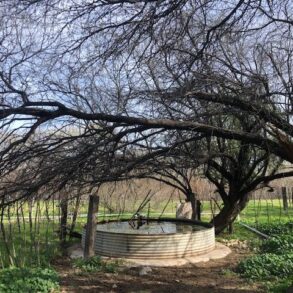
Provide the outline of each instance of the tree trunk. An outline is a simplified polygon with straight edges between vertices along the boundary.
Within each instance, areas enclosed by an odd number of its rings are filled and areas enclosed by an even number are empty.
[[[282,193],[283,207],[283,208],[286,212],[288,209],[288,200],[287,193],[287,189],[286,187],[282,187],[281,189]]]
[[[185,203],[181,203],[179,207],[177,207],[176,216],[176,218],[183,218],[188,219],[201,221],[201,203],[200,201],[196,199],[196,195],[193,192],[189,191],[185,193],[186,198],[186,202]]]
[[[197,220],[200,221],[201,221],[201,205],[202,205],[200,201],[198,200],[195,202],[197,203],[196,206]]]
[[[191,203],[192,211],[192,215],[191,219],[194,220],[201,220],[201,204],[199,200],[197,200],[195,194],[192,192],[190,192],[187,198]]]
[[[231,224],[233,223],[237,216],[246,206],[249,200],[248,195],[245,195],[241,200],[237,201],[230,201],[224,204],[224,206],[219,213],[215,217],[212,221],[215,227],[215,231],[217,235],[221,232]],[[231,196],[231,198],[236,198],[232,196]]]
[[[95,252],[94,250],[96,233],[96,213],[98,212],[99,200],[99,196],[91,195],[90,194],[88,212],[86,230],[85,240],[84,247],[84,258],[88,258],[94,256]]]
[[[68,210],[68,200],[67,196],[63,196],[60,202],[61,217],[60,222],[60,240],[62,245],[64,245],[66,241],[67,232],[67,228]]]
[[[79,194],[76,199],[75,205],[73,213],[72,221],[69,234],[71,236],[73,233],[75,228],[77,216],[78,216],[78,213],[80,205],[81,198],[81,194]]]
[[[0,230],[2,235],[3,241],[2,241],[4,246],[9,260],[9,264],[12,266],[15,266],[14,259],[10,249],[11,245],[8,242],[8,240],[6,234],[4,223],[4,210],[5,212],[4,203],[4,196],[2,199],[2,203],[0,206],[1,215],[0,216]]]

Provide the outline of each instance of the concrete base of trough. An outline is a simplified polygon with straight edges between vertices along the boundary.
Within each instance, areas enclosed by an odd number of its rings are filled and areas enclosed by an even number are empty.
[[[205,262],[226,257],[227,255],[231,253],[231,249],[223,244],[217,242],[214,249],[210,252],[193,256],[179,258],[169,259],[133,259],[121,258],[125,265],[133,267],[134,266],[144,266],[161,267],[176,266],[180,266],[202,262]],[[71,258],[78,258],[83,257],[83,253],[81,245],[76,245],[68,248],[68,253]],[[107,260],[112,259],[109,257],[103,257],[101,258]],[[118,258],[111,258],[114,259],[120,259]]]

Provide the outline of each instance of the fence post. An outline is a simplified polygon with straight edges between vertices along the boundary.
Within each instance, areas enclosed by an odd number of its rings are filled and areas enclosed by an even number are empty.
[[[95,252],[95,248],[96,228],[96,213],[98,212],[99,200],[99,196],[91,195],[90,194],[89,200],[88,213],[87,218],[86,231],[84,247],[84,258],[88,258],[94,256]]]
[[[61,215],[60,220],[60,233],[59,237],[62,245],[64,245],[66,241],[67,231],[68,212],[68,196],[67,194],[63,194],[62,198],[60,200],[60,211]]]
[[[285,211],[288,210],[288,201],[286,187],[282,187],[282,194],[283,204],[283,208]]]

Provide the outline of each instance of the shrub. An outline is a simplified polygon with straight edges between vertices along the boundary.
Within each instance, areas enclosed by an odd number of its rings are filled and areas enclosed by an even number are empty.
[[[238,266],[237,271],[244,276],[253,279],[259,279],[268,278],[272,276],[284,278],[289,277],[293,275],[293,254],[278,255],[270,253],[265,253],[265,254],[253,256],[245,260],[241,261]]]
[[[291,222],[286,223],[262,224],[257,225],[256,228],[261,232],[270,236],[285,235],[287,234],[288,235],[292,234],[293,230],[293,223]]]
[[[17,268],[12,268],[4,269],[0,271],[0,292],[7,293],[28,293],[26,292],[35,293],[45,293],[52,292],[59,288],[59,278],[57,274],[53,269],[49,268]]]
[[[278,283],[273,283],[269,282],[265,285],[268,285],[266,286],[269,292],[277,293],[281,293],[290,292],[289,290],[288,292],[288,288],[293,286],[293,276],[292,276],[287,279],[280,280]]]
[[[110,273],[114,273],[116,272],[119,265],[119,261],[103,261],[100,256],[95,256],[90,258],[86,259],[81,258],[75,259],[73,263],[73,267],[78,268],[85,272],[96,272],[101,271]]]
[[[264,280],[268,291],[276,293],[286,292],[287,288],[293,285],[293,278],[292,280],[293,272],[293,223],[279,224],[263,224],[256,226],[257,229],[271,237],[269,239],[262,241],[257,250],[260,253],[264,253],[249,258],[240,262],[236,270],[243,276],[252,279]]]
[[[267,253],[284,254],[282,253],[293,254],[293,235],[285,235],[283,236],[276,236],[271,238],[264,241],[260,247],[261,251]]]

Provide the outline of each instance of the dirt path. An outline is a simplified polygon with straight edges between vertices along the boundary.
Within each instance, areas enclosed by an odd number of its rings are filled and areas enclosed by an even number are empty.
[[[256,292],[265,292],[260,286],[250,283],[246,280],[240,278],[229,271],[234,268],[241,258],[245,257],[247,253],[233,251],[230,255],[223,259],[215,260],[205,263],[201,263],[180,267],[153,268],[149,274],[142,276],[138,274],[139,268],[122,268],[120,272],[115,274],[103,273],[77,274],[74,269],[70,266],[70,259],[61,259],[55,263],[55,267],[59,271],[61,278],[61,284],[62,292],[78,293],[87,292],[125,292],[129,293],[133,292],[146,293],[163,293],[168,292],[181,293],[193,292],[204,293],[237,292],[241,293]]]

